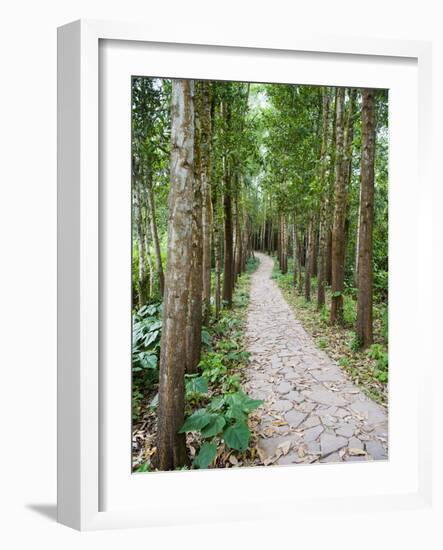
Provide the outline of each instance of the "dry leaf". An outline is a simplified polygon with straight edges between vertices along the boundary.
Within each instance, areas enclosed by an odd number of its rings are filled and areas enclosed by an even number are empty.
[[[368,454],[362,449],[358,448],[357,448],[348,448],[347,451],[348,455],[351,456],[364,456]]]
[[[229,462],[233,465],[235,466],[238,465],[238,461],[236,457],[234,456],[236,455],[231,454],[229,457]]]
[[[300,446],[297,451],[298,455],[301,458],[303,458],[307,455],[306,450],[304,446]]]
[[[281,443],[278,445],[278,449],[279,449],[282,451],[283,455],[287,455],[291,446],[291,441],[288,441]]]

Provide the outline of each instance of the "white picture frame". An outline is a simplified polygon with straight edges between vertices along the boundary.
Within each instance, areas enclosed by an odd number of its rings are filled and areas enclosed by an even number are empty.
[[[108,227],[100,221],[103,198],[100,188],[100,157],[103,137],[99,123],[102,106],[99,91],[101,63],[113,61],[116,75],[131,73],[127,56],[144,55],[143,47],[156,46],[153,55],[170,48],[169,64],[161,76],[223,78],[228,74],[234,81],[238,60],[248,56],[259,64],[263,80],[272,79],[271,65],[281,64],[281,70],[292,56],[314,63],[321,58],[325,64],[343,62],[325,84],[347,84],[352,75],[352,85],[381,85],[385,77],[395,89],[395,76],[389,75],[389,67],[414,67],[414,77],[408,68],[398,73],[400,82],[419,84],[397,95],[399,106],[409,98],[413,103],[412,128],[418,132],[418,145],[414,136],[405,139],[405,147],[390,155],[390,168],[394,181],[406,181],[403,198],[394,208],[394,229],[403,223],[401,210],[410,209],[412,184],[420,188],[419,232],[430,230],[430,179],[427,159],[430,131],[431,48],[429,43],[317,36],[300,33],[293,37],[282,37],[278,40],[207,42],[204,37],[148,32],[143,25],[97,21],[78,21],[59,28],[58,37],[58,187],[58,522],[80,530],[159,525],[189,522],[260,518],[265,513],[267,500],[285,502],[288,517],[296,511],[322,510],[332,506],[344,513],[357,505],[368,510],[430,507],[432,494],[431,455],[431,404],[424,388],[424,380],[429,385],[432,369],[432,359],[424,364],[414,380],[407,380],[400,386],[395,364],[403,363],[405,376],[427,337],[419,322],[426,314],[420,290],[424,284],[424,272],[411,270],[404,285],[393,289],[389,315],[401,314],[401,299],[410,284],[417,286],[417,295],[412,301],[413,325],[417,338],[402,356],[395,343],[402,335],[393,333],[391,388],[391,403],[401,411],[414,431],[411,441],[411,456],[401,456],[401,446],[395,447],[396,435],[403,441],[407,434],[395,417],[389,463],[363,465],[242,469],[230,471],[181,472],[131,475],[129,466],[120,487],[114,488],[110,506],[103,499],[103,484],[119,484],[121,467],[107,462],[106,451],[124,449],[129,445],[129,433],[125,440],[126,419],[115,430],[117,435],[109,446],[106,427],[111,396],[115,415],[128,416],[128,395],[119,402],[114,391],[119,385],[116,378],[103,389],[103,367],[99,344],[103,328],[102,305],[109,283],[103,284],[103,233]],[[233,505],[227,506],[227,492],[241,485],[244,490]],[[411,243],[420,263],[427,261],[430,249]],[[206,489],[215,485],[220,489],[217,501],[208,507]],[[192,485],[201,496],[185,506],[179,495],[188,494]],[[394,263],[394,273],[403,260],[392,247],[392,233],[389,253]],[[113,194],[106,206],[118,215],[119,196]],[[100,53],[104,41],[114,44],[116,55]],[[284,493],[281,488],[295,482],[299,493]],[[371,74],[371,62],[373,77],[359,77],[358,65],[365,65],[365,73]],[[244,79],[253,78],[253,69],[243,64]],[[354,488],[363,474],[368,479],[359,492]],[[141,498],[149,490],[151,505],[141,506]],[[410,153],[401,172],[401,151]],[[128,243],[122,242],[115,252],[112,262]],[[228,69],[221,56],[229,56],[232,66]],[[312,74],[309,84],[323,83]],[[195,58],[187,68],[185,61],[192,53]],[[273,62],[266,67],[265,56],[271,56]],[[120,101],[116,94],[106,100]],[[361,471],[361,466],[369,466],[372,470]],[[354,63],[356,72],[349,72]],[[255,489],[262,484],[260,493]]]

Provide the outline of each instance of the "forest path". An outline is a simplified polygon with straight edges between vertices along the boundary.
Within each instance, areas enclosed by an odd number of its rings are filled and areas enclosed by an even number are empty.
[[[285,300],[275,281],[271,279],[273,267],[273,258],[257,252],[260,266],[252,276],[246,333],[247,349],[251,353],[244,388],[252,397],[266,400],[251,418],[251,427],[257,438],[257,451],[263,464],[283,464],[387,459],[388,420],[385,409],[367,397],[349,380],[341,369],[324,352],[317,348],[313,340],[306,332]]]

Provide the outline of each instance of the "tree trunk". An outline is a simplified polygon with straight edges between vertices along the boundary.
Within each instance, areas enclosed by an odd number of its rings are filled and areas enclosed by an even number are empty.
[[[358,282],[359,260],[359,251],[360,231],[361,211],[362,197],[361,193],[362,191],[362,187],[360,184],[359,199],[359,203],[357,219],[356,241],[355,252],[354,276],[354,283],[356,288],[358,288]]]
[[[329,195],[328,184],[326,176],[327,156],[327,149],[329,122],[329,92],[327,88],[324,88],[322,101],[323,105],[322,118],[322,137],[320,159],[320,175],[321,197],[320,212],[319,235],[318,275],[317,286],[317,309],[319,310],[325,305],[325,285],[327,277],[326,271],[327,267],[327,237],[329,224],[328,223],[328,209]]]
[[[372,265],[373,243],[374,178],[375,142],[375,119],[374,90],[364,89],[362,93],[362,135],[361,158],[361,192],[359,255],[356,334],[359,343],[363,349],[372,344],[373,340],[373,288],[373,269]]]
[[[344,110],[345,88],[338,88],[336,102],[336,152],[335,203],[332,233],[332,282],[331,287],[332,293],[330,317],[331,324],[343,321],[343,303],[344,275],[345,243],[346,194],[346,164],[344,148]]]
[[[232,194],[231,175],[228,158],[225,153],[223,160],[223,174],[224,192],[223,196],[224,216],[224,252],[223,275],[223,286],[222,299],[229,309],[232,305],[233,285],[233,233],[232,210]],[[229,107],[226,103],[222,103],[222,109],[223,117],[228,127],[229,126],[230,114]]]
[[[147,198],[150,212],[151,234],[154,246],[154,250],[156,259],[157,274],[158,278],[160,295],[164,296],[165,281],[162,263],[160,246],[156,222],[156,213],[154,193],[153,189],[151,172],[149,171],[146,179],[147,185]]]
[[[313,242],[314,236],[313,227],[314,223],[312,217],[309,222],[307,233],[307,256],[305,262],[305,287],[304,291],[306,300],[309,301],[311,300],[311,279],[313,260],[313,256],[314,246]]]
[[[221,306],[221,232],[220,228],[221,224],[220,220],[217,188],[215,186],[213,196],[213,207],[214,217],[213,232],[215,267],[215,316],[217,320],[220,314]]]
[[[303,257],[302,259],[303,253],[303,233],[301,230],[298,235],[298,279],[299,277],[298,284],[298,290],[299,294],[302,294],[303,290],[303,274],[302,263]]]
[[[140,309],[146,302],[148,294],[146,261],[145,254],[145,236],[143,224],[142,206],[139,183],[136,177],[134,180],[134,210],[137,233],[138,261],[139,268],[138,271],[138,305]]]
[[[281,233],[280,244],[281,252],[280,250],[281,258],[281,272],[286,275],[287,271],[287,239],[286,220],[285,215],[283,212],[281,215]]]
[[[144,210],[145,214],[144,224],[145,234],[144,232],[145,242],[145,249],[146,257],[148,262],[149,270],[149,296],[152,296],[154,291],[154,269],[153,262],[150,251],[150,240],[151,242],[150,233],[150,225],[149,212],[148,207],[146,203],[146,199],[141,201],[144,206]],[[146,193],[144,195],[146,198]]]
[[[211,110],[210,83],[204,80],[201,85],[202,89],[202,97],[201,136],[201,175],[202,197],[202,222],[203,244],[203,322],[206,327],[209,323],[211,304],[211,235],[212,213],[211,188],[210,177],[211,172],[210,161],[211,131]]]
[[[187,373],[196,373],[198,364],[200,360],[201,348],[202,310],[203,277],[202,214],[202,172],[200,148],[201,130],[201,84],[197,81],[196,86],[194,104],[194,167],[193,190],[192,219],[192,241],[191,270],[189,279],[188,314],[186,325],[186,347],[185,368]]]
[[[297,245],[296,232],[295,215],[293,215],[292,233],[292,237],[293,253],[292,252],[293,260],[293,284],[295,290],[297,283]]]
[[[170,188],[168,206],[168,230],[167,269],[163,308],[163,320],[160,361],[157,448],[157,467],[161,470],[172,470],[187,464],[188,460],[186,449],[185,434],[178,433],[184,421],[184,385],[186,342],[186,333],[185,328],[188,309],[188,284],[190,273],[192,250],[191,244],[192,232],[194,137],[194,107],[193,103],[194,85],[193,80],[172,80]]]

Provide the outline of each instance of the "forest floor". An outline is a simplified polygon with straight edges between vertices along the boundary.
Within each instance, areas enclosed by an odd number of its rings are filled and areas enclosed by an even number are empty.
[[[243,387],[251,397],[264,400],[264,404],[251,415],[250,424],[260,462],[265,465],[324,462],[361,461],[387,459],[388,451],[388,421],[386,409],[368,397],[352,383],[344,371],[324,352],[317,347],[294,314],[271,275],[273,270],[273,259],[265,254],[255,253],[261,261],[257,271],[252,275],[246,333],[247,350],[251,353]]]

